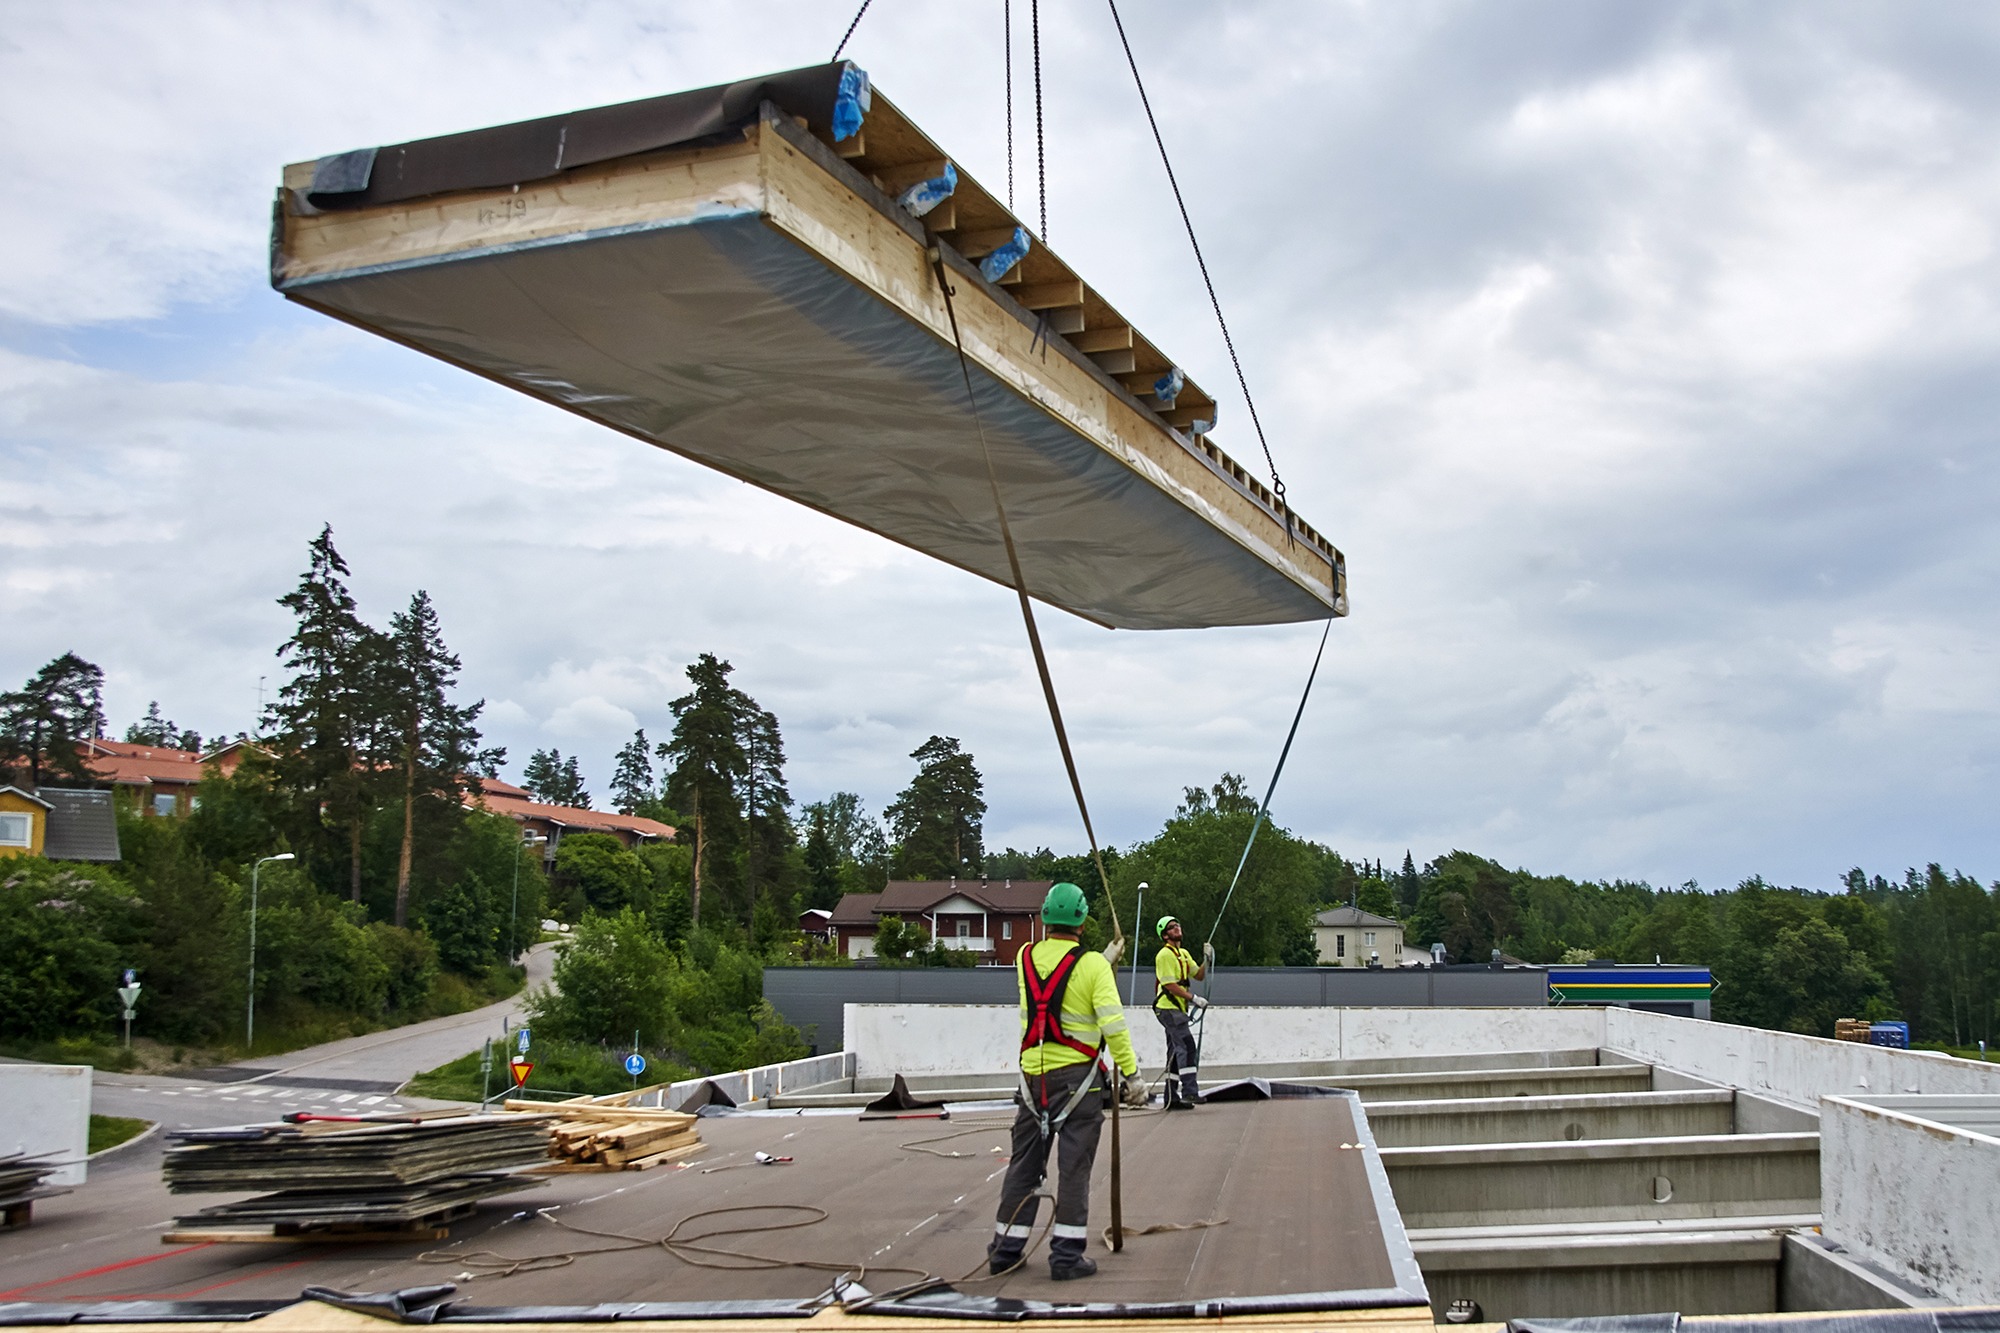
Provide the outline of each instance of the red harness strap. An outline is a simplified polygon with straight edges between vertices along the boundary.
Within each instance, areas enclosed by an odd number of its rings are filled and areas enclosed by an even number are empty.
[[[1019,951],[1022,981],[1029,1008],[1029,1022],[1021,1044],[1022,1052],[1050,1041],[1060,1044],[1095,1062],[1100,1050],[1065,1033],[1060,1022],[1065,990],[1082,951],[1075,947],[1064,954],[1045,978],[1037,975],[1030,943]]]

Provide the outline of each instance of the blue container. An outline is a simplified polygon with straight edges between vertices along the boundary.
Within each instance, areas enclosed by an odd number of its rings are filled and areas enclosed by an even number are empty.
[[[1897,1021],[1872,1023],[1870,1029],[1869,1042],[1874,1045],[1908,1050],[1910,1045],[1909,1030],[1907,1022]]]

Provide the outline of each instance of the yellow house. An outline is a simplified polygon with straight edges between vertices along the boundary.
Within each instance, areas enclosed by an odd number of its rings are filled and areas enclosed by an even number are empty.
[[[50,803],[15,786],[0,786],[0,857],[19,856],[41,856],[44,852]]]

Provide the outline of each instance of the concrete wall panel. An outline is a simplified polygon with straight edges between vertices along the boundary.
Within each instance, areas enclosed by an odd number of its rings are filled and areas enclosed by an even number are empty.
[[[1604,1045],[1604,1009],[1456,1009],[1444,1008],[1348,1008],[1341,1011],[1341,1059],[1532,1050],[1594,1048]]]
[[[0,1157],[16,1153],[59,1158],[67,1164],[48,1179],[54,1185],[75,1186],[86,1182],[93,1070],[88,1066],[24,1064],[0,1064]]]
[[[1957,1303],[2000,1304],[2000,1142],[1999,1137],[1924,1117],[1924,1109],[1906,1097],[1887,1098],[1890,1108],[1839,1097],[1822,1101],[1825,1235],[1895,1274]]]
[[[1596,1011],[1603,1015],[1605,1039],[1598,1044],[1672,1070],[1812,1110],[1822,1097],[1935,1093],[2000,1094],[2000,1066],[1936,1055],[1614,1008]]]

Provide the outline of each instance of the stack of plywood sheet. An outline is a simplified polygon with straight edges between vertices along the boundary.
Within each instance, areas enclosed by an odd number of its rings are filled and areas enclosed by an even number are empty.
[[[552,1121],[548,1116],[452,1116],[388,1121],[323,1121],[172,1133],[162,1170],[170,1193],[276,1191],[176,1219],[182,1229],[168,1237],[239,1240],[384,1237],[437,1238],[440,1224],[466,1213],[476,1200],[538,1186],[542,1181],[506,1173],[507,1169],[535,1164],[545,1157]]]
[[[642,1090],[595,1098],[580,1098],[553,1104],[509,1100],[503,1105],[510,1112],[556,1117],[547,1149],[554,1161],[540,1168],[545,1173],[594,1172],[648,1169],[690,1157],[703,1149],[694,1114],[628,1104],[651,1090]]]
[[[28,1224],[32,1216],[32,1203],[39,1199],[69,1193],[67,1189],[45,1185],[46,1178],[61,1168],[52,1158],[16,1154],[0,1155],[0,1230]]]

